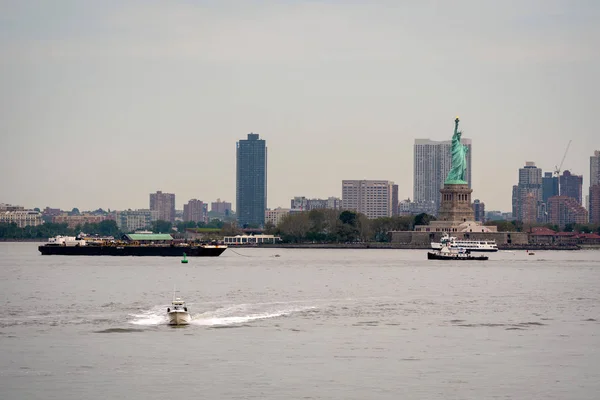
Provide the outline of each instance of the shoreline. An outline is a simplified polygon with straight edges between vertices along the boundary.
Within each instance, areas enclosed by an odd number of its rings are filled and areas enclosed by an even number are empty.
[[[250,245],[228,245],[228,248],[234,249],[237,248],[278,248],[301,249],[375,249],[432,250],[429,245],[419,245],[377,242],[371,243],[355,243],[351,244],[341,243],[306,243],[272,244]],[[539,245],[531,244],[529,245],[498,245],[498,251],[537,250],[549,250],[572,251],[586,249],[600,249],[600,246],[587,245]]]

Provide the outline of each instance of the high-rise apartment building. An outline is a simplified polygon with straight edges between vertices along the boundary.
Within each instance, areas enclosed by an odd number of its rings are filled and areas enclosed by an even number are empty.
[[[267,150],[266,141],[259,138],[259,134],[249,133],[246,140],[241,140],[237,142],[236,188],[236,209],[238,225],[242,227],[249,226],[263,226],[265,222],[265,213],[267,201]]]
[[[231,203],[229,202],[222,201],[218,198],[216,202],[211,202],[211,212],[224,215],[228,215],[231,213],[232,207]]]
[[[175,218],[175,194],[169,193],[164,193],[160,191],[155,192],[157,193],[150,193],[150,211],[157,211],[157,219],[165,221],[174,222]]]
[[[581,206],[582,202],[582,196],[583,176],[579,175],[572,175],[569,170],[565,170],[562,174],[559,179],[560,183],[559,187],[560,189],[560,196],[566,196],[575,199]]]
[[[513,185],[512,190],[512,209],[511,213],[514,219],[515,218],[516,220],[518,213],[518,205],[519,207],[518,200],[518,185]]]
[[[600,184],[600,150],[595,150],[594,155],[590,157],[590,186],[597,185],[595,184]]]
[[[600,224],[600,150],[595,150],[593,156],[590,157],[590,183],[588,199],[589,223]]]
[[[451,140],[443,141],[434,141],[427,139],[415,139],[414,148],[414,176],[413,199],[414,203],[427,207],[431,206],[437,215],[441,201],[441,196],[440,189],[442,189],[451,166]],[[467,161],[466,180],[470,189],[472,179],[471,168],[472,148],[471,139],[462,138],[461,143],[468,146]]]
[[[597,184],[590,186],[588,199],[589,203],[589,222],[593,224],[600,224],[600,184]]]
[[[542,178],[542,201],[547,204],[550,197],[557,196],[559,195],[559,182],[558,177],[553,176],[553,172],[545,172]]]
[[[391,217],[393,212],[394,186],[396,186],[396,192],[395,196],[397,199],[397,185],[390,181],[382,180],[342,180],[342,208],[345,210],[351,210],[365,215],[370,219],[385,217]]]
[[[525,223],[536,223],[540,217],[539,212],[542,202],[542,170],[536,167],[534,162],[526,162],[525,166],[519,169],[519,182],[517,186],[516,201],[516,219]]]
[[[473,209],[474,213],[474,217],[475,221],[481,222],[485,222],[485,204],[478,199],[475,199],[472,204]]]
[[[554,196],[549,199],[548,206],[548,213],[549,215],[548,222],[557,225],[562,229],[567,224],[586,224],[588,221],[588,213],[586,209],[572,197],[564,196]]]
[[[197,199],[190,199],[188,203],[184,205],[183,214],[183,221],[186,222],[190,221],[198,223],[199,222],[206,222],[205,205],[203,202]]]

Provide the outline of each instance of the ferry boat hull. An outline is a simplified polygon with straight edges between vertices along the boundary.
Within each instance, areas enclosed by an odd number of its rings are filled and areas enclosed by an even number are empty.
[[[119,246],[107,246],[97,245],[74,246],[40,245],[38,248],[42,255],[86,256],[152,256],[175,257],[183,257],[184,252],[187,257],[216,257],[221,255],[227,248],[227,246],[212,246],[191,246],[187,247],[179,246],[135,246],[131,245]]]
[[[488,256],[474,256],[467,254],[448,253],[436,252],[428,252],[427,257],[428,255],[428,260],[441,260],[464,261],[471,261],[476,260],[483,261],[488,260]]]

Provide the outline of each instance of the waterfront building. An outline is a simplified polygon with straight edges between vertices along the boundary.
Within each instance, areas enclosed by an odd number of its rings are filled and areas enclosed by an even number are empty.
[[[548,222],[557,225],[562,229],[568,224],[588,224],[588,213],[586,209],[572,197],[564,196],[553,196],[548,201]]]
[[[97,224],[107,219],[107,215],[97,215],[86,213],[83,214],[75,215],[62,214],[57,216],[52,217],[52,223],[64,224],[66,223],[71,230],[79,226],[81,227],[86,224]]]
[[[25,211],[24,207],[22,206],[8,204],[4,203],[0,203],[0,212],[13,211]]]
[[[574,199],[582,206],[582,197],[583,175],[572,175],[569,170],[565,170],[559,178],[560,182],[559,186],[560,196],[565,196],[570,197]]]
[[[274,226],[278,226],[286,216],[290,214],[290,209],[278,207],[278,208],[272,210],[270,209],[265,210],[265,224],[269,223]]]
[[[397,200],[397,186],[392,181],[382,180],[342,180],[342,208],[345,210],[351,210],[365,215],[370,219],[385,217],[391,217],[393,212],[393,202],[394,196]],[[396,194],[394,195],[394,185],[396,188]]]
[[[155,210],[145,209],[140,209],[134,210],[115,211],[115,221],[119,229],[123,232],[133,232],[150,228],[153,222],[158,220],[159,213]]]
[[[225,236],[224,239],[224,243],[227,245],[245,245],[268,244],[274,244],[280,242],[281,238],[277,236],[264,234],[258,234],[256,235],[247,235]]]
[[[183,214],[183,222],[189,222],[189,221],[198,223],[199,222],[206,222],[207,215],[206,214],[206,206],[201,200],[195,199],[190,199],[188,203],[184,205]]]
[[[41,212],[31,210],[17,209],[18,210],[4,211],[0,211],[0,223],[12,224],[16,224],[19,228],[23,228],[27,226],[38,226],[44,223]],[[18,206],[11,206],[14,207],[21,208]]]
[[[158,220],[173,222],[175,221],[175,194],[169,193],[164,193],[160,191],[155,192],[157,193],[150,193],[150,210],[157,211],[158,213]]]
[[[236,209],[238,225],[241,227],[246,227],[252,225],[259,227],[263,225],[265,220],[265,212],[267,201],[267,150],[266,141],[259,138],[259,134],[249,133],[246,140],[238,140],[236,148]]]
[[[429,210],[428,214],[437,215],[441,202],[441,196],[440,189],[444,188],[444,183],[451,167],[451,140],[441,141],[435,141],[427,139],[415,139],[414,148],[414,175],[413,198],[414,203],[419,204],[421,208]],[[472,176],[471,169],[472,147],[471,139],[461,138],[461,143],[469,148],[466,157],[466,162],[467,166],[465,179],[468,183],[468,187],[471,188]]]

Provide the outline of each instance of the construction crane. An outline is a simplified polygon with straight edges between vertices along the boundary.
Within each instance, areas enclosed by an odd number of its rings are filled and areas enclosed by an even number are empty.
[[[559,166],[555,166],[554,174],[557,176],[560,176],[561,169],[565,159],[570,145],[572,140],[569,140],[569,141],[562,159],[560,164]]]

